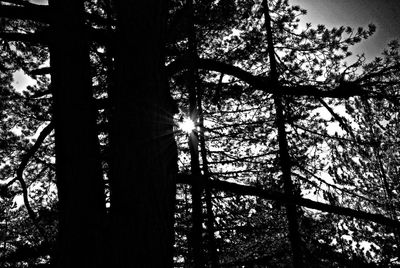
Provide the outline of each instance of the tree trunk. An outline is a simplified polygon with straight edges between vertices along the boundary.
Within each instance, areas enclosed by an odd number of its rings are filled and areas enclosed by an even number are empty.
[[[279,161],[282,174],[282,178],[284,186],[284,193],[292,197],[294,194],[294,190],[293,183],[291,179],[291,157],[290,157],[285,126],[284,109],[282,102],[282,96],[275,94],[274,99],[276,115],[275,121],[277,126],[278,132],[279,154]],[[289,239],[292,250],[292,261],[293,267],[299,268],[303,267],[303,260],[301,248],[301,240],[297,215],[296,205],[286,203],[286,211],[288,222]],[[267,34],[268,51],[270,63],[270,78],[275,87],[279,86],[278,76],[275,55],[272,31],[270,13],[269,15],[268,1],[264,0],[263,4],[265,23]]]
[[[207,224],[208,246],[208,253],[210,261],[210,267],[215,268],[219,267],[219,263],[218,259],[217,248],[215,238],[215,230],[214,223],[215,219],[213,209],[211,189],[209,186],[210,174],[208,164],[207,154],[206,141],[204,127],[204,121],[202,105],[202,94],[199,93],[197,97],[198,99],[199,123],[200,133],[199,135],[200,151],[202,162],[202,169],[205,183],[204,187],[206,208]]]
[[[56,152],[56,170],[59,204],[59,229],[57,251],[55,262],[57,267],[100,267],[103,242],[101,238],[105,213],[105,200],[96,129],[96,118],[91,87],[91,78],[89,72],[89,57],[87,41],[84,34],[83,13],[83,1],[51,1],[50,3],[54,16],[54,20],[52,25],[53,37],[50,49],[52,74],[51,78],[54,97],[55,144]]]
[[[117,40],[115,64],[116,83],[112,104],[113,114],[111,120],[112,127],[111,138],[111,221],[112,252],[113,258],[112,267],[173,267],[173,242],[174,238],[173,223],[175,199],[176,145],[173,136],[172,109],[164,71],[164,40],[167,10],[167,0],[147,0],[145,1],[115,1],[117,16]]]
[[[199,136],[196,128],[189,135],[189,145],[191,161],[191,171],[193,183],[191,187],[192,205],[192,234],[190,242],[192,250],[194,265],[194,267],[204,267],[203,243],[202,238],[203,230],[202,226],[203,222],[202,203],[202,195],[203,189],[199,158]],[[194,15],[193,0],[187,0],[187,6],[189,15],[188,24],[189,22],[188,33],[188,53],[192,63],[188,69],[188,82],[187,86],[189,94],[189,111],[191,120],[197,125],[199,116],[197,106],[197,88],[198,72],[195,66],[195,61],[197,57],[197,49],[196,34],[194,24]]]

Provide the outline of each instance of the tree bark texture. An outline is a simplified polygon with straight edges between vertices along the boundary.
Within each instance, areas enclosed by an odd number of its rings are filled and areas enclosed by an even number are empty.
[[[101,262],[103,240],[101,239],[105,214],[105,200],[102,173],[100,163],[98,141],[96,130],[96,118],[91,87],[91,78],[89,72],[89,55],[87,41],[84,34],[83,1],[51,1],[50,4],[54,17],[51,28],[54,37],[50,47],[50,60],[52,72],[51,76],[54,100],[55,143],[56,153],[56,170],[59,204],[59,230],[57,252],[55,262],[57,267],[100,267]]]
[[[176,155],[176,146],[173,136],[172,110],[164,69],[164,39],[166,27],[167,1],[163,0],[129,1],[114,1],[118,20],[115,68],[116,87],[113,93],[112,113],[111,152],[112,156],[111,169],[111,227],[113,267],[173,267],[173,247],[174,235],[173,226],[175,191]]]

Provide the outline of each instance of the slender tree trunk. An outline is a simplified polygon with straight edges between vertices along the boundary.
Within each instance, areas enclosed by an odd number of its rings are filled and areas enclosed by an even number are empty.
[[[52,28],[53,37],[50,47],[50,60],[52,71],[51,77],[54,99],[55,140],[56,156],[56,170],[59,204],[59,229],[57,251],[55,261],[56,267],[100,267],[102,263],[102,235],[105,210],[103,181],[99,155],[98,140],[96,130],[96,117],[91,86],[91,78],[89,72],[89,57],[88,46],[84,31],[83,14],[83,1],[49,1],[54,17]]]
[[[176,153],[176,146],[173,136],[172,109],[164,71],[164,40],[167,10],[167,0],[115,1],[117,16],[117,41],[115,65],[116,71],[116,86],[113,95],[112,110],[113,108],[111,140],[111,190],[112,194],[111,205],[111,228],[113,262],[111,267],[173,267],[173,248],[174,234],[173,225],[175,193]]]
[[[191,160],[191,165],[192,179],[193,181],[191,189],[192,201],[192,231],[191,242],[194,265],[194,267],[205,267],[204,259],[202,235],[203,231],[202,225],[203,221],[202,204],[202,197],[203,185],[201,177],[201,173],[199,159],[199,136],[196,129],[189,134],[189,145]],[[188,53],[191,59],[191,63],[188,69],[188,80],[189,102],[189,111],[191,120],[196,124],[198,123],[197,94],[197,90],[198,71],[195,66],[195,60],[197,57],[197,48],[196,33],[194,23],[194,13],[193,0],[187,0],[187,5],[189,16],[188,21],[189,25],[188,36]]]
[[[198,134],[193,132],[189,134],[189,146],[191,158],[191,170],[192,174],[191,178],[193,182],[191,187],[192,205],[192,233],[190,243],[191,243],[194,265],[194,267],[204,267],[203,245],[202,236],[203,230],[202,225],[203,221],[202,204],[202,196],[203,184],[202,186],[200,167],[199,161],[198,140]]]
[[[276,117],[276,123],[278,130],[279,156],[279,161],[281,168],[285,194],[290,195],[294,195],[294,190],[293,183],[291,179],[291,157],[290,157],[285,126],[284,109],[282,102],[282,97],[276,94],[275,93],[274,98]],[[289,238],[292,249],[292,254],[293,266],[298,268],[303,267],[303,259],[301,249],[301,239],[299,231],[299,226],[297,216],[296,206],[292,204],[286,204],[286,211],[288,222]],[[270,72],[271,80],[275,87],[279,86],[277,69],[273,39],[270,14],[269,15],[268,1],[264,0],[263,4],[265,23],[267,34],[268,51],[270,63]]]
[[[205,199],[207,214],[207,223],[208,245],[208,252],[211,262],[211,268],[217,268],[219,265],[216,243],[215,238],[214,217],[212,200],[211,189],[208,182],[210,178],[207,155],[206,142],[204,127],[204,119],[202,105],[202,95],[199,91],[197,102],[197,105],[199,113],[199,128],[200,130],[199,135],[200,151],[202,162],[202,170],[204,178],[205,185],[204,189],[205,193]]]

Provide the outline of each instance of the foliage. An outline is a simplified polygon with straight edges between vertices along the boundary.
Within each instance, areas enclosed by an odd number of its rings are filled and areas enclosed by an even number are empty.
[[[351,63],[349,48],[373,34],[375,27],[369,24],[368,29],[344,27],[328,29],[323,25],[300,27],[299,21],[306,11],[286,0],[269,1],[280,88],[292,88],[295,93],[301,86],[317,89],[320,95],[284,95],[285,122],[292,165],[292,177],[297,195],[329,204],[382,215],[398,221],[400,212],[398,179],[400,162],[399,144],[399,44],[392,41],[381,56],[368,63],[361,54]],[[212,181],[226,181],[279,192],[283,192],[282,173],[279,167],[279,146],[273,98],[269,81],[270,64],[267,53],[267,36],[260,1],[221,1],[197,1],[193,13],[197,55],[201,59],[213,59],[215,68],[199,68],[196,82],[199,117],[205,122],[195,130],[205,140],[200,162],[205,177]],[[48,262],[57,231],[57,199],[55,185],[53,134],[49,135],[24,167],[23,176],[29,195],[29,202],[36,216],[35,221],[20,200],[25,187],[16,178],[23,158],[34,145],[44,127],[50,123],[52,111],[50,75],[32,74],[38,69],[46,65],[49,57],[45,39],[40,43],[10,40],[5,33],[13,32],[25,34],[45,32],[48,25],[30,21],[3,18],[1,22],[1,64],[0,106],[1,138],[0,142],[1,168],[0,194],[2,251],[0,262],[5,267],[24,267]],[[230,267],[286,267],[291,261],[285,206],[277,201],[205,188],[211,193],[215,231],[213,238],[203,233],[203,247],[207,257],[211,254],[208,242],[214,238],[220,265]],[[305,263],[311,267],[351,267],[371,264],[384,267],[398,264],[399,236],[397,230],[371,222],[297,207]],[[106,1],[87,1],[86,10],[93,41],[90,45],[91,71],[98,112],[98,124],[105,181],[108,185],[108,125],[111,107],[109,103],[113,90],[113,39],[115,20],[111,5]],[[189,55],[188,38],[191,30],[188,9],[185,1],[174,0],[170,3],[166,49],[166,65],[170,66]],[[192,263],[191,243],[192,207],[190,186],[178,183],[175,222],[175,262],[178,267]],[[189,112],[188,66],[183,66],[169,76],[171,94],[179,109],[176,120],[183,120]],[[188,136],[176,127],[180,174],[191,175]],[[37,81],[22,91],[13,87],[13,74],[20,69]],[[263,88],[239,78],[227,69],[218,70],[218,62],[239,68],[267,87]],[[207,205],[204,201],[203,214],[207,215]]]

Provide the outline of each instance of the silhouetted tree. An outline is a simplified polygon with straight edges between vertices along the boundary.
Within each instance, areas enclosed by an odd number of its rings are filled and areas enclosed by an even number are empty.
[[[111,188],[111,248],[113,257],[112,267],[125,267],[132,265],[151,267],[172,267],[174,233],[173,226],[175,192],[176,148],[172,128],[173,108],[164,71],[164,54],[167,12],[167,1],[161,0],[150,1],[115,1],[117,24],[115,51],[115,87],[113,91],[111,107],[112,111],[111,124]]]
[[[93,99],[92,84],[89,69],[89,58],[88,41],[84,24],[84,7],[82,1],[71,1],[64,3],[57,1],[50,1],[50,6],[53,17],[51,28],[52,34],[50,46],[50,53],[51,77],[54,105],[55,142],[56,160],[56,170],[59,205],[59,228],[55,263],[56,267],[71,267],[75,266],[98,267],[103,263],[104,253],[102,249],[104,242],[102,238],[105,215],[105,198],[96,127],[96,117]]]
[[[397,42],[392,42],[382,56],[367,64],[361,55],[350,65],[343,62],[350,56],[349,47],[372,34],[375,27],[354,29],[346,27],[328,29],[322,25],[300,27],[298,17],[306,12],[288,1],[178,1],[120,1],[92,0],[41,6],[18,0],[4,0],[0,5],[1,70],[0,121],[2,128],[0,143],[0,196],[2,244],[1,265],[8,267],[38,266],[49,261],[56,234],[60,234],[54,263],[60,267],[106,265],[112,267],[142,266],[165,267],[188,265],[237,267],[294,266],[331,267],[379,265],[396,265],[399,221],[398,190],[398,148],[397,144],[399,51]],[[173,126],[174,100],[180,107],[178,118],[188,116],[198,121],[198,129],[191,133],[192,143]],[[37,84],[22,91],[13,89],[12,80],[18,69],[37,79]],[[179,144],[179,181],[175,204],[176,149],[174,135]],[[207,218],[199,216],[204,209],[201,199],[206,200]],[[56,167],[59,203],[56,198],[54,165]],[[43,67],[50,51],[50,67]],[[21,197],[25,205],[19,206],[17,197]],[[54,155],[54,124],[56,151]]]

